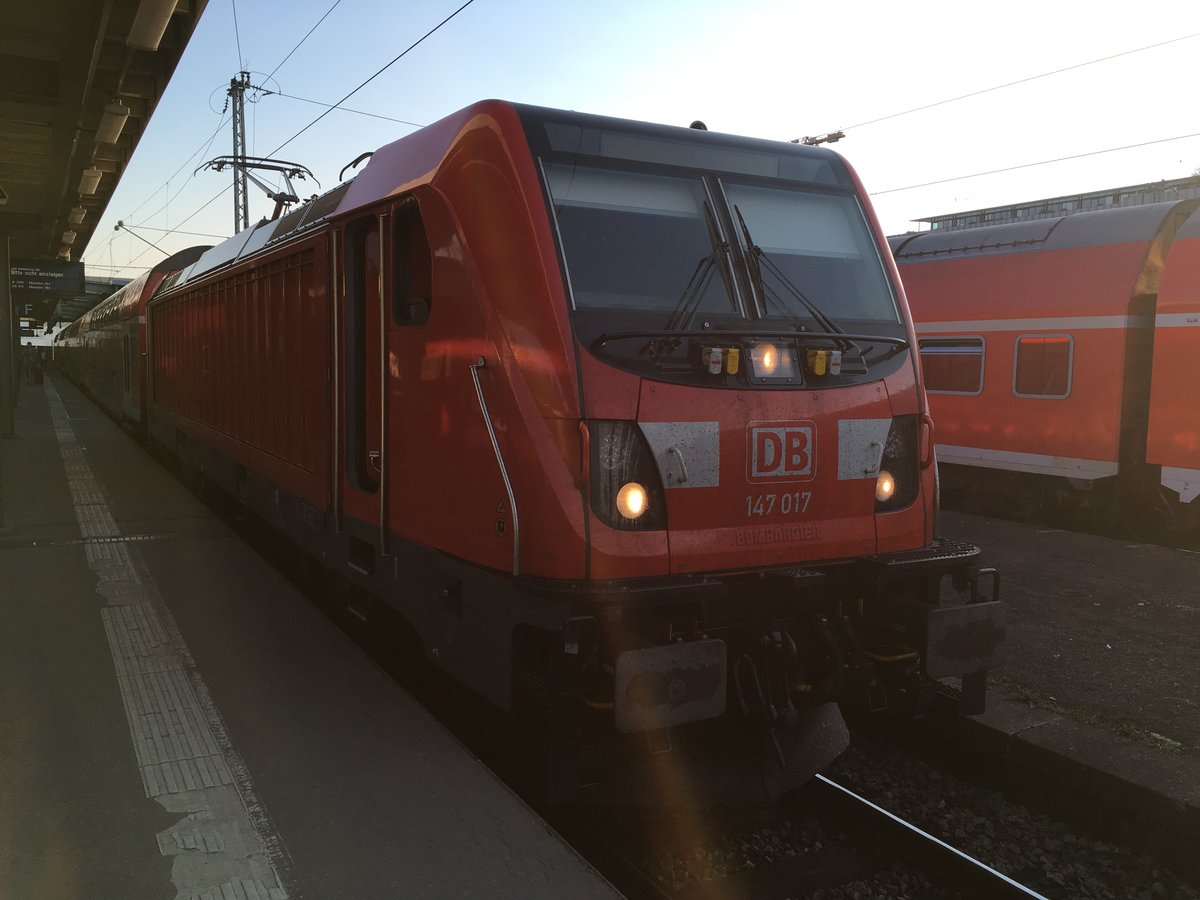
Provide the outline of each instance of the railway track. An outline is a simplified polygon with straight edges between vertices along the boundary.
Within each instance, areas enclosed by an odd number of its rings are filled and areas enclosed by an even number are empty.
[[[887,846],[896,848],[907,862],[934,878],[936,882],[950,885],[965,897],[984,897],[1045,900],[1043,895],[1009,877],[827,777],[819,774],[815,776],[815,786],[826,794],[831,804],[844,804],[847,815],[869,822],[869,828],[879,834]]]
[[[781,900],[806,897],[882,897],[1044,899],[1042,894],[997,871],[828,778],[820,775],[785,806],[759,810],[681,812],[572,810],[555,824],[621,891],[634,900]]]
[[[1074,831],[1000,795],[919,760],[915,751],[861,735],[834,768],[836,781],[853,785],[853,795],[821,777],[777,808],[686,812],[573,808],[549,810],[539,804],[528,754],[512,722],[436,671],[413,661],[378,622],[370,628],[346,611],[351,607],[311,573],[311,564],[231,510],[236,514],[227,520],[315,601],[324,611],[535,808],[624,893],[631,898],[698,898],[702,900],[782,900],[786,898],[941,898],[1010,897],[1087,898],[1200,897],[1200,892],[1144,852]],[[929,835],[931,831],[964,849],[993,861],[1024,882],[1001,876]],[[924,827],[907,827],[905,817]]]

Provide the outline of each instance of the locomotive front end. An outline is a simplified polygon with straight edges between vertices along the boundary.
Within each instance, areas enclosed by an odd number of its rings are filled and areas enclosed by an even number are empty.
[[[600,755],[610,769],[651,771],[646,783],[663,783],[662,748],[712,747],[715,730],[762,764],[771,796],[798,785],[835,758],[849,742],[839,703],[912,712],[928,709],[942,679],[961,678],[960,707],[970,713],[982,708],[985,672],[996,664],[1006,630],[994,573],[980,581],[976,547],[937,539],[932,427],[920,382],[912,327],[890,258],[854,173],[828,150],[525,108],[520,112],[545,194],[564,283],[577,362],[587,572],[560,632],[519,657],[527,687],[552,706],[561,730],[585,747],[607,728],[627,751]]]

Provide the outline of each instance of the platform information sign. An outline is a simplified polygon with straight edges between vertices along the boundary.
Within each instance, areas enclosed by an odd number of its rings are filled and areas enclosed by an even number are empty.
[[[13,259],[10,270],[11,288],[14,293],[25,292],[58,296],[82,296],[85,291],[84,263],[80,262],[34,261]]]

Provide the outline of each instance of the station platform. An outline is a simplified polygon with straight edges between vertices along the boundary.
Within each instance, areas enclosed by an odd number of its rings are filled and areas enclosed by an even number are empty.
[[[1200,552],[955,512],[942,512],[941,533],[982,547],[982,563],[998,568],[1009,621],[1005,664],[989,675],[988,709],[982,715],[951,722],[956,750],[989,758],[997,769],[1038,793],[1044,807],[1085,809],[1102,829],[1121,831],[1180,873],[1200,880],[1200,710],[1200,594]]]
[[[262,900],[388,897],[603,898],[620,896],[550,828],[340,631],[72,385],[51,372],[42,386],[21,385],[15,436],[0,445],[0,897],[26,900],[170,900]]]

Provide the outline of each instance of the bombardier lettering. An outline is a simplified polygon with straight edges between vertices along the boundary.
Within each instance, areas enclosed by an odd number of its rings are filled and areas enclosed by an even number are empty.
[[[819,527],[813,523],[805,523],[761,528],[748,528],[739,530],[735,536],[735,544],[740,547],[789,542],[820,540]]]

